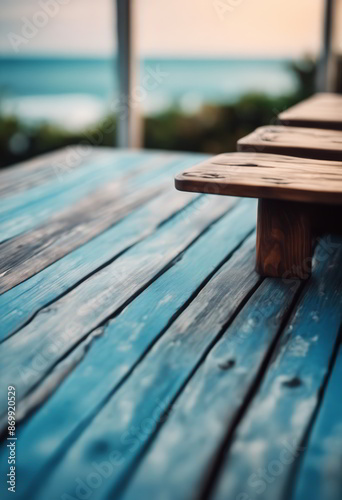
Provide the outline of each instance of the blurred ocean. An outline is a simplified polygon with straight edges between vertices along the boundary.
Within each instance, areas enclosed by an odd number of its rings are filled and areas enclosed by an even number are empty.
[[[118,90],[115,60],[108,59],[28,58],[0,58],[0,104],[2,113],[19,115],[22,119],[30,122],[49,121],[72,129],[76,129],[93,123],[110,110],[114,99],[118,99]],[[195,111],[204,103],[229,103],[249,92],[261,92],[273,95],[283,94],[296,90],[297,81],[290,70],[288,60],[259,60],[185,59],[146,59],[140,62],[140,86],[133,103],[139,104],[145,114],[154,114],[176,105],[188,114]],[[161,74],[157,78],[146,80],[143,76],[157,73]]]

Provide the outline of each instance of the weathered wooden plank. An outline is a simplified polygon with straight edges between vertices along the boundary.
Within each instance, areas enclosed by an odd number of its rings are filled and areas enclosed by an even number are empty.
[[[49,219],[46,223],[31,231],[3,243],[0,248],[1,253],[0,272],[0,294],[9,290],[23,281],[31,277],[104,231],[116,223],[134,210],[159,194],[166,188],[166,184],[148,188],[131,191],[129,186],[126,192],[124,186],[119,183],[110,183],[104,188],[98,190],[60,214]]]
[[[38,479],[44,469],[50,469],[60,451],[70,446],[78,434],[80,428],[84,428],[93,414],[119,386],[145,353],[182,311],[187,304],[255,226],[255,203],[247,200],[240,203],[209,229],[175,262],[173,266],[155,281],[145,290],[118,316],[112,320],[99,331],[91,346],[81,346],[82,352],[66,358],[62,365],[58,365],[55,371],[36,392],[36,396],[24,402],[24,410],[17,414],[17,419],[39,404],[61,383],[61,379],[68,374],[68,377],[55,393],[33,417],[25,425],[20,427],[20,442],[21,452],[18,458],[18,466],[20,470],[20,487],[23,492]],[[51,437],[61,445],[50,454],[48,443],[51,443]],[[85,354],[86,347],[88,352],[82,362],[69,374],[76,364]],[[48,455],[42,452],[46,448]],[[0,461],[5,468],[5,461]]]
[[[312,278],[309,282],[299,302],[294,315],[289,322],[273,357],[271,365],[253,401],[239,426],[222,466],[220,480],[213,498],[217,500],[231,498],[262,499],[289,498],[287,489],[296,460],[305,450],[301,449],[303,440],[320,403],[322,389],[329,374],[329,364],[335,352],[342,316],[342,240],[336,245],[325,241],[316,257],[316,264]],[[327,251],[332,252],[328,261]]]
[[[4,383],[16,385],[18,403],[36,384],[40,382],[53,366],[88,334],[112,315],[140,292],[203,232],[203,231],[235,204],[235,200],[230,198],[222,199],[214,198],[209,200],[205,211],[198,211],[187,218],[181,213],[165,224],[154,234],[129,250],[110,264],[83,282],[64,297],[55,302],[48,308],[39,312],[30,323],[4,343],[0,355],[0,375]],[[49,358],[42,369],[32,370],[40,353]],[[5,412],[7,401],[4,394],[0,396],[0,415]]]
[[[158,167],[156,171],[152,168],[153,162],[149,162],[149,167],[146,173],[137,175],[130,179],[124,178],[100,188],[58,214],[48,219],[46,223],[1,245],[0,278],[0,294],[32,276],[76,248],[102,232],[133,210],[171,185],[173,174],[179,171],[179,167],[192,161],[189,156],[182,160],[171,160],[166,164],[158,158]]]
[[[279,122],[285,125],[308,127],[342,130],[342,96],[338,94],[328,93],[318,93],[283,112],[278,115]]]
[[[78,146],[74,145],[55,151],[47,153],[0,171],[0,194],[1,198],[12,196],[15,193],[21,192],[44,183],[51,179],[57,180],[58,176],[66,175],[71,171],[78,168],[82,168],[86,163],[90,162],[99,161],[107,155],[112,156],[113,152],[107,148],[101,147],[94,148],[90,147],[86,151],[82,150],[83,155],[79,154]]]
[[[60,183],[57,178],[52,178],[49,182],[2,200],[0,204],[0,233],[2,241],[33,227],[58,211],[65,208],[67,204],[71,204],[82,198],[107,181],[111,181],[128,174],[136,168],[143,161],[142,157],[120,154],[111,160],[107,159],[86,165],[81,169],[73,171],[66,175]]]
[[[334,162],[259,153],[226,153],[212,158],[197,165],[176,176],[175,185],[177,189],[185,191],[260,198],[268,198],[292,201],[342,205],[342,162]]]
[[[168,405],[173,402],[219,336],[226,323],[258,285],[260,280],[254,270],[253,253],[254,237],[239,250],[234,255],[209,282],[166,332],[135,370],[120,390],[116,392],[107,404],[96,416],[52,472],[51,477],[41,484],[34,487],[36,500],[46,498],[47,492],[54,492],[55,498],[70,498],[65,495],[75,496],[76,478],[87,478],[89,473],[93,472],[93,463],[112,459],[115,463],[107,480],[101,481],[101,487],[91,492],[93,499],[116,498],[115,489],[144,448],[147,440],[152,437]]]
[[[1,323],[0,336],[0,341],[4,340],[29,321],[41,309],[59,298],[88,277],[104,265],[138,242],[150,235],[157,227],[196,199],[194,195],[175,194],[174,190],[172,189],[134,212],[114,226],[79,248],[19,285],[0,296],[0,319]],[[190,206],[184,213],[192,212]]]
[[[256,291],[207,357],[185,390],[154,443],[144,456],[136,474],[129,478],[123,500],[130,500],[140,497],[186,500],[199,497],[203,480],[207,475],[215,458],[215,454],[225,437],[228,428],[232,427],[248,396],[255,382],[262,372],[282,329],[283,324],[295,302],[300,284],[298,280],[292,288],[285,280],[266,279]]]
[[[255,131],[238,141],[237,146],[237,150],[241,152],[256,152],[269,153],[292,156],[316,159],[342,161],[342,131],[295,127],[275,126],[265,126],[256,129]]]
[[[335,364],[333,367],[332,374],[327,386],[317,419],[314,425],[312,434],[303,453],[303,462],[298,469],[296,486],[292,495],[293,500],[301,500],[307,498],[311,500],[337,500],[342,498],[342,483],[341,474],[342,452],[342,404],[341,391],[342,369],[342,350],[340,345]]]
[[[127,179],[147,170],[160,169],[163,165],[173,163],[181,158],[176,154],[174,158],[154,153],[121,152],[117,153],[113,152],[111,159],[105,158],[101,162],[91,163],[66,175],[61,183],[54,179],[47,183],[6,199],[0,203],[0,242],[11,238],[40,224],[66,207],[76,202],[107,182],[119,179]]]

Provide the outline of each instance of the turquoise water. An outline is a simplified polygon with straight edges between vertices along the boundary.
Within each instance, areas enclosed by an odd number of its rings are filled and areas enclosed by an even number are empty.
[[[115,60],[107,59],[50,59],[36,58],[16,59],[0,59],[0,93],[4,113],[17,113],[28,120],[41,120],[63,121],[68,113],[71,128],[94,120],[110,109],[114,99],[118,97]],[[263,92],[274,95],[290,92],[296,89],[295,77],[288,68],[289,60],[274,60],[170,59],[146,59],[140,62],[140,86],[133,101],[146,113],[154,113],[175,105],[188,112],[196,111],[203,103],[224,103],[231,102],[247,92]],[[149,79],[147,86],[143,83],[146,75],[159,69],[162,75],[158,80]]]

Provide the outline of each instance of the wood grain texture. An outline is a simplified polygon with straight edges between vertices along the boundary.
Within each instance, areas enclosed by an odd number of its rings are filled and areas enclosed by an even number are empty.
[[[342,162],[333,162],[259,153],[227,153],[212,158],[191,168],[176,176],[175,185],[178,190],[247,197],[277,199],[310,203],[335,204],[342,205]]]
[[[100,187],[66,209],[49,218],[45,223],[0,245],[1,256],[0,265],[0,294],[12,288],[45,268],[110,227],[138,207],[172,186],[172,174],[178,170],[180,164],[189,164],[189,159],[174,161],[171,156],[166,162],[164,155],[156,158],[144,164],[144,170],[134,170],[134,176],[130,173],[114,182],[107,183],[105,187]]]
[[[185,207],[185,213],[192,214],[191,202],[196,198],[193,194],[185,196],[180,193],[176,196],[173,188],[137,210],[114,226],[43,270],[0,296],[0,316],[1,322],[0,341],[3,341],[28,322],[43,308],[71,290],[98,270],[107,263],[112,261],[121,254],[140,241],[152,234],[157,228]],[[199,199],[195,206],[201,203]]]
[[[40,311],[31,322],[3,344],[0,354],[0,375],[4,383],[15,383],[17,390],[17,403],[42,380],[57,362],[93,330],[107,320],[117,311],[144,289],[156,277],[207,228],[236,203],[234,199],[214,199],[209,200],[205,211],[199,210],[187,218],[181,213],[162,226],[159,231],[123,254],[111,263],[90,277],[66,295],[47,308]],[[7,397],[4,393],[0,398],[0,414],[5,413]],[[46,360],[40,369],[39,358],[42,353]]]
[[[42,308],[70,290],[111,260],[130,247],[148,236],[156,230],[158,226],[184,208],[187,207],[184,213],[184,218],[194,210],[186,205],[195,200],[196,196],[192,194],[185,196],[181,193],[176,194],[173,188],[171,190],[151,201],[106,231],[64,257],[51,264],[43,270],[0,296],[0,315],[1,321],[0,338],[1,342],[26,323]],[[177,165],[190,165],[194,160],[194,155],[182,155],[181,160],[176,161],[171,154],[171,168],[178,168]],[[152,183],[158,182],[158,176],[151,175],[150,179]],[[203,201],[199,199],[195,206],[201,207]],[[138,185],[134,188],[139,189],[139,183],[141,179],[137,179]]]
[[[200,289],[205,286],[209,279],[237,248],[255,226],[255,203],[247,199],[237,205],[198,239],[173,266],[147,288],[115,318],[99,330],[95,330],[92,342],[81,346],[80,352],[75,351],[56,367],[54,371],[37,390],[20,404],[17,419],[22,417],[44,401],[44,405],[20,430],[21,453],[17,463],[20,468],[20,482],[23,493],[38,480],[44,469],[51,473],[57,455],[72,445],[78,434],[78,429],[86,427],[92,416],[120,386],[145,354],[179,315]],[[52,435],[60,444],[48,458],[40,452],[47,447]],[[46,400],[61,382],[63,376],[67,378],[50,399]],[[0,460],[0,472],[6,465],[6,461]],[[32,440],[32,435],[37,437]]]
[[[126,195],[122,186],[116,183],[110,183],[104,188],[98,190],[60,214],[51,218],[43,225],[29,232],[12,239],[0,246],[1,255],[0,270],[0,294],[5,292],[34,275],[107,229],[129,214],[135,209],[161,193],[167,186],[153,187],[133,192],[128,191]]]
[[[84,477],[91,472],[90,454],[93,461],[101,461],[108,458],[111,452],[115,452],[116,465],[107,481],[103,481],[101,487],[91,493],[94,500],[117,497],[116,491],[120,483],[156,431],[157,427],[166,420],[163,416],[166,409],[175,399],[219,335],[224,325],[235,311],[237,306],[251,293],[260,279],[253,270],[253,252],[254,242],[251,238],[246,245],[229,260],[176,320],[129,378],[121,390],[116,393],[96,416],[56,467],[39,490],[35,489],[36,500],[45,499],[48,491],[53,491],[57,499],[63,494],[75,495],[75,477],[80,474]]]
[[[16,385],[18,433],[17,500],[72,500],[89,495],[90,500],[129,500],[140,497],[218,500],[259,500],[289,500],[293,494],[317,500],[308,483],[331,499],[325,489],[327,471],[337,492],[341,481],[332,468],[323,469],[330,451],[333,459],[339,460],[338,438],[340,415],[338,384],[338,353],[342,305],[342,241],[329,236],[318,240],[313,259],[313,275],[305,283],[288,277],[279,280],[260,277],[254,270],[256,201],[176,192],[169,184],[173,174],[205,159],[202,155],[112,151],[97,160],[96,155],[67,175],[64,186],[45,174],[43,164],[23,175],[23,183],[0,201],[0,226],[16,237],[0,246],[0,279],[25,280],[0,295],[0,376],[3,386]],[[342,206],[320,205],[312,226],[315,231],[336,226],[329,221],[338,218]],[[280,475],[275,462],[284,453],[283,440],[289,440],[293,450],[305,443],[298,459],[285,465]],[[97,482],[94,473],[112,458],[114,464],[108,475],[83,495],[76,489],[80,480]],[[4,437],[7,426],[7,390],[0,392],[0,431]],[[321,170],[326,162],[301,160],[303,178],[314,169]],[[6,446],[0,446],[0,475],[4,478],[8,470]],[[315,443],[322,438],[337,445],[318,450]],[[251,474],[257,474],[259,491],[248,483]],[[294,157],[285,157],[286,167],[295,169]],[[25,265],[38,271],[26,280]],[[3,489],[0,498],[10,499],[13,495]],[[219,192],[215,184],[207,187],[209,193]],[[259,478],[265,469],[271,480]],[[309,477],[304,452],[308,450]],[[7,186],[16,178],[7,175]]]
[[[271,153],[283,155],[301,157],[313,159],[342,161],[342,131],[279,126],[266,126],[255,129],[255,131],[238,141],[237,146],[237,150],[241,152],[250,152]]]
[[[180,160],[179,154],[174,154],[169,157],[161,153],[149,153],[142,155],[138,152],[128,151],[120,151],[103,157],[99,160],[90,161],[81,168],[69,171],[60,178],[54,177],[44,184],[36,186],[21,193],[17,193],[0,201],[0,241],[5,241],[42,224],[55,215],[80,200],[107,183],[120,179],[127,180],[139,174],[160,169],[163,165],[175,163]],[[191,158],[201,158],[196,155]]]
[[[110,160],[106,159],[85,165],[82,169],[72,170],[60,180],[56,177],[41,185],[35,186],[21,193],[17,193],[0,201],[0,241],[4,241],[40,225],[50,217],[81,199],[107,182],[113,181],[119,178],[129,178],[137,167],[143,163],[142,158],[125,155],[119,155]]]
[[[1,199],[10,197],[20,192],[24,192],[45,183],[52,181],[61,187],[69,180],[69,175],[78,170],[83,177],[89,168],[95,170],[104,164],[111,165],[112,169],[116,164],[116,159],[125,158],[128,162],[134,158],[146,159],[153,164],[155,160],[161,164],[163,160],[168,162],[177,158],[182,160],[187,155],[172,152],[154,151],[150,151],[142,157],[140,153],[136,151],[120,149],[114,149],[110,147],[94,147],[90,146],[86,148],[78,144],[74,144],[52,152],[47,153],[15,165],[9,167],[0,171],[0,193]]]
[[[157,439],[146,453],[136,474],[128,480],[127,490],[121,500],[133,500],[137,498],[156,498],[185,500],[199,498],[204,481],[214,463],[215,454],[226,434],[242,407],[251,385],[262,370],[264,360],[281,330],[282,322],[290,310],[300,283],[290,288],[283,280],[264,280],[254,293],[236,318],[229,326],[222,337],[208,355],[201,366],[187,386],[160,432]],[[155,481],[156,475],[161,481]]]
[[[261,385],[240,424],[223,462],[220,478],[213,500],[235,499],[243,495],[252,500],[260,498],[264,500],[285,499],[291,498],[288,487],[292,480],[293,471],[306,451],[306,444],[303,450],[303,440],[321,402],[321,397],[327,378],[330,374],[330,363],[335,353],[342,317],[342,240],[334,241],[328,239],[322,241],[316,253],[312,279],[308,281],[294,313],[288,323],[275,352]],[[288,280],[288,286],[293,286],[294,281]]]
[[[66,175],[73,170],[83,167],[86,163],[100,161],[111,153],[109,148],[100,147],[96,148],[89,147],[86,155],[78,154],[78,146],[74,145],[55,151],[44,154],[16,165],[12,165],[11,167],[0,171],[0,194],[1,198],[8,197],[16,193],[23,192],[29,189],[44,183],[52,179],[58,180],[58,175],[62,174],[61,166],[65,165],[64,175]]]
[[[309,127],[342,130],[342,97],[340,94],[326,93],[318,93],[283,112],[278,115],[279,122],[284,125]]]
[[[302,463],[298,465],[298,471],[296,477],[297,481],[293,489],[293,500],[300,500],[304,498],[309,498],[312,500],[336,500],[342,497],[341,465],[342,461],[342,399],[340,396],[341,391],[342,369],[342,350],[340,345],[335,363],[332,368],[332,373],[324,394],[324,398],[307,444]]]
[[[256,244],[256,269],[261,275],[274,277],[308,279],[311,273],[313,248],[312,219],[312,213],[306,204],[291,202],[285,202],[277,200],[260,199],[258,203],[257,231]]]

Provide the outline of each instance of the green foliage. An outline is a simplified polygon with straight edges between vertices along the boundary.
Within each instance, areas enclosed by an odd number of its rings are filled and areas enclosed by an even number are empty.
[[[40,154],[73,144],[85,143],[95,146],[99,145],[112,146],[115,139],[116,123],[115,118],[111,117],[107,117],[95,126],[76,133],[71,133],[61,128],[48,123],[32,126],[23,125],[17,117],[5,117],[0,115],[0,168],[31,157]]]
[[[273,97],[262,94],[247,94],[235,103],[222,105],[204,105],[200,111],[193,115],[187,115],[178,109],[172,109],[155,116],[149,116],[145,118],[144,129],[144,147],[148,148],[213,153],[235,151],[237,140],[262,125],[276,122],[276,118],[279,113],[299,101],[311,95],[314,91],[316,67],[313,61],[307,60],[291,64],[291,69],[296,75],[298,82],[298,91],[292,95]],[[47,123],[34,126],[25,125],[16,117],[5,117],[0,115],[0,168],[44,152],[72,144],[82,143],[111,146],[115,145],[116,122],[115,117],[109,116],[90,129],[84,130],[77,133],[72,133]]]
[[[235,151],[237,140],[261,125],[275,122],[278,113],[298,101],[292,96],[277,98],[273,98],[263,95],[251,94],[245,96],[236,103],[222,106],[206,105],[195,115],[187,116],[175,110],[153,117],[147,117],[145,121],[145,148],[161,148],[186,151],[195,151],[213,153]]]

